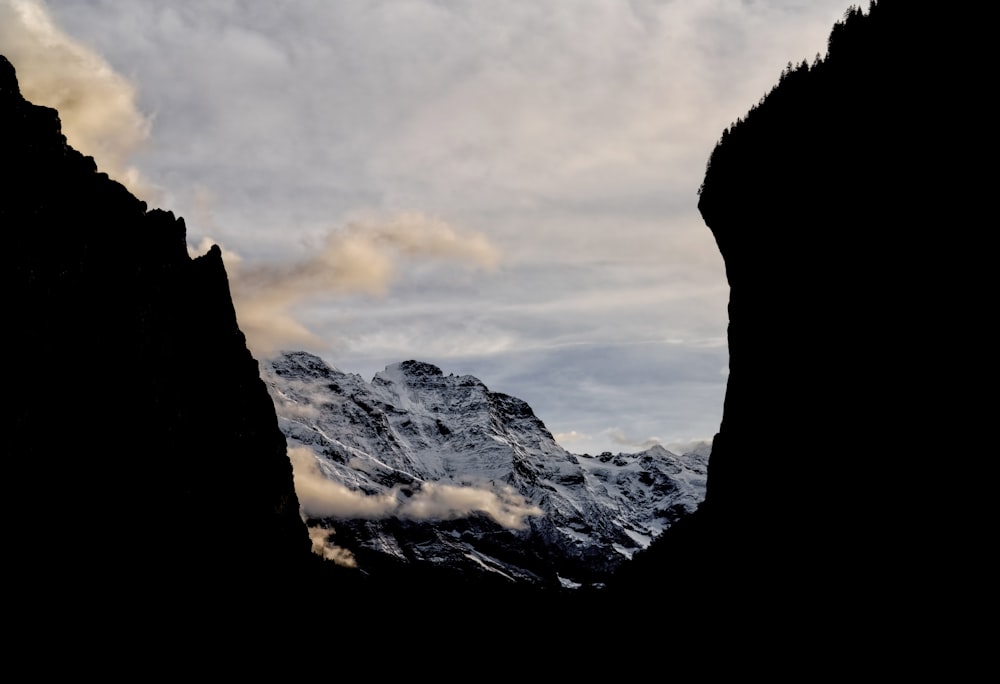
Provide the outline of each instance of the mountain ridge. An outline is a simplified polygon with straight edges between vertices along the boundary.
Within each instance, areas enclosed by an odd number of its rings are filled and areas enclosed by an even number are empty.
[[[474,569],[483,562],[480,541],[488,536],[510,561],[490,560],[510,574],[528,577],[543,584],[566,586],[604,582],[631,554],[644,547],[674,521],[695,509],[703,491],[707,450],[677,456],[659,446],[634,454],[575,455],[563,449],[525,401],[489,389],[477,377],[445,375],[433,364],[411,360],[389,365],[368,383],[356,374],[343,373],[306,352],[291,352],[264,363],[263,374],[275,399],[281,427],[292,448],[310,448],[324,477],[381,502],[382,511],[357,501],[358,514],[365,522],[347,520],[347,510],[331,517],[339,539],[351,536],[351,548],[391,548],[397,557],[452,565]],[[419,552],[410,541],[385,532],[385,518],[430,519],[429,511],[448,521],[449,535],[461,535],[464,545],[450,552],[443,547],[453,545],[425,523],[418,534],[438,536],[437,549],[427,551],[429,542],[422,538]],[[323,510],[323,503],[303,500],[305,514]],[[446,487],[451,497],[462,497],[468,508],[443,502]],[[486,518],[475,523],[464,519],[478,513]],[[514,548],[518,543],[530,551],[519,555]],[[345,491],[330,494],[346,499]],[[297,487],[303,491],[297,470]]]

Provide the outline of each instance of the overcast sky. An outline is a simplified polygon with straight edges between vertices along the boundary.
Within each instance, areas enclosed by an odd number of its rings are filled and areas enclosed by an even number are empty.
[[[655,441],[670,446],[714,436],[721,418],[728,359],[726,336],[728,290],[722,260],[695,206],[706,161],[722,130],[768,92],[786,65],[823,53],[830,28],[851,4],[842,0],[324,0],[165,2],[161,0],[0,0],[0,51],[14,62],[26,98],[59,108],[70,141],[149,203],[185,217],[191,248],[202,253],[212,241],[223,247],[241,324],[258,359],[276,349],[309,349],[344,371],[370,377],[386,365],[411,358],[431,362],[447,373],[476,375],[491,389],[523,398],[571,452],[634,451]]]

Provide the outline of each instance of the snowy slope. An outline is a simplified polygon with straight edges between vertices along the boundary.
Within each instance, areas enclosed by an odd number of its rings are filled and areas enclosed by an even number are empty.
[[[577,456],[562,449],[524,401],[491,391],[474,376],[445,375],[436,366],[411,360],[389,366],[367,383],[358,375],[340,372],[313,355],[294,351],[262,365],[296,467],[296,484],[303,510],[321,541],[339,557],[383,553],[407,562],[426,562],[523,581],[570,586],[599,582],[680,516],[693,510],[704,495],[708,448],[679,456],[659,446],[637,454]]]

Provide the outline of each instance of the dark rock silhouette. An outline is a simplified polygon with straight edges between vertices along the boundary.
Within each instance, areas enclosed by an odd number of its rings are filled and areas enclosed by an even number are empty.
[[[187,254],[184,222],[168,212],[151,210],[65,142],[56,111],[23,100],[10,62],[0,56],[0,164],[4,165],[0,209],[8,256],[7,319],[4,352],[7,368],[5,539],[15,586],[37,589],[45,605],[32,604],[32,611],[58,610],[58,615],[162,615],[194,608],[204,615],[291,598],[290,578],[311,562],[310,544],[298,510],[290,466],[272,404],[236,320],[219,248],[193,260]]]
[[[730,371],[722,424],[711,454],[706,501],[692,518],[677,525],[626,570],[619,591],[662,592],[683,582],[697,597],[690,600],[705,615],[756,622],[764,615],[790,633],[849,615],[852,629],[875,629],[935,613],[956,574],[954,566],[964,554],[956,537],[972,520],[956,524],[954,499],[945,507],[933,502],[934,477],[946,463],[933,451],[961,434],[980,444],[983,399],[967,385],[982,361],[968,355],[968,333],[983,330],[987,268],[970,219],[975,202],[961,186],[971,149],[956,143],[967,102],[932,75],[954,74],[947,12],[930,12],[918,4],[883,0],[867,9],[851,8],[832,30],[827,56],[787,67],[775,88],[724,134],[710,157],[698,206],[723,255],[731,288],[729,337]]]
[[[698,205],[724,256],[730,287],[730,376],[722,424],[713,446],[706,502],[625,567],[608,591],[565,595],[475,587],[458,575],[400,574],[376,585],[357,575],[330,575],[311,601],[324,610],[356,600],[381,607],[351,616],[376,628],[420,610],[420,598],[464,595],[477,615],[545,616],[547,634],[570,637],[597,626],[633,624],[639,614],[672,617],[671,642],[685,632],[710,635],[714,651],[726,633],[745,645],[819,642],[817,627],[839,629],[841,642],[875,636],[912,620],[920,626],[977,592],[970,556],[989,552],[982,511],[964,505],[966,483],[942,457],[956,440],[976,458],[987,452],[991,353],[977,353],[987,334],[990,261],[978,215],[984,196],[970,178],[977,149],[961,131],[976,96],[958,92],[953,14],[895,0],[883,0],[864,11],[852,8],[832,30],[826,57],[788,67],[775,88],[722,136],[709,161]],[[0,215],[12,258],[6,355],[13,408],[8,418],[6,527],[16,585],[37,588],[40,576],[57,578],[54,602],[87,610],[140,597],[138,610],[188,608],[216,594],[233,603],[284,600],[286,581],[310,564],[281,435],[255,364],[238,329],[219,252],[188,259],[182,220],[146,207],[64,143],[55,112],[22,100],[10,64],[0,59],[0,159],[5,166]],[[501,620],[443,632],[448,646],[507,633]],[[983,65],[966,60],[963,73],[979,75]]]
[[[479,581],[455,572],[388,567],[377,578],[336,566],[313,554],[293,486],[291,467],[272,403],[238,325],[219,248],[193,260],[187,253],[184,220],[148,207],[65,142],[57,112],[22,99],[12,64],[0,55],[0,162],[5,166],[0,194],[0,220],[8,245],[8,318],[4,345],[9,393],[4,425],[7,444],[4,464],[6,575],[22,601],[7,611],[8,623],[22,626],[27,639],[68,639],[85,648],[102,639],[187,663],[195,644],[216,649],[222,634],[253,640],[237,643],[239,659],[284,652],[309,627],[334,634],[338,648],[380,649],[369,630],[385,630],[402,606],[417,599],[484,601],[490,610],[530,605],[539,593]],[[437,640],[437,632],[416,630],[407,643]],[[459,637],[478,639],[493,627],[448,636],[452,648]],[[177,625],[172,637],[163,638],[168,625]]]

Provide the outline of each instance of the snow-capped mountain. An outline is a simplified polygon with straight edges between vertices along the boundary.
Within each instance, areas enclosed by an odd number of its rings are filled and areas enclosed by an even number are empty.
[[[491,391],[476,377],[445,375],[436,366],[411,360],[389,366],[367,383],[359,375],[340,372],[311,354],[293,351],[263,365],[263,376],[270,389],[296,471],[296,489],[315,541],[330,558],[363,566],[383,553],[406,562],[424,562],[536,583],[570,586],[600,582],[679,517],[693,510],[704,495],[709,446],[678,456],[657,445],[638,454],[573,455],[562,449],[525,401]]]

